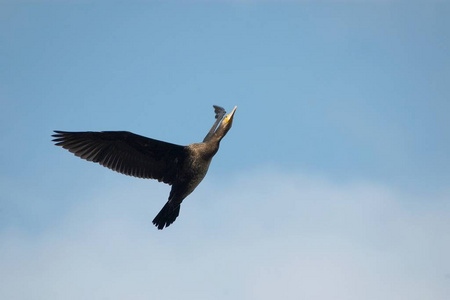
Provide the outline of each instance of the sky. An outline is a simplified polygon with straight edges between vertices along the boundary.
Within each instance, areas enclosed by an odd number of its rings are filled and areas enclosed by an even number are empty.
[[[450,1],[168,1],[107,2],[103,1],[4,1],[0,1],[0,221],[0,299],[419,299],[450,299],[450,96]],[[233,126],[225,137],[204,181],[182,204],[180,217],[169,227],[159,232],[150,222],[168,199],[170,185],[125,176],[78,158],[51,143],[52,130],[84,131],[123,130],[182,145],[201,141],[214,123],[213,104],[229,110],[238,105]]]

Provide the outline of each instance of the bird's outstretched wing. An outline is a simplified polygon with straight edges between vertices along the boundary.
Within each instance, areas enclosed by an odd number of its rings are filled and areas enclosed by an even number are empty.
[[[130,132],[122,131],[82,132],[75,132],[55,131],[53,140],[57,146],[61,146],[79,157],[89,161],[95,162],[120,173],[141,178],[147,178],[156,179],[165,183],[173,184],[176,179],[177,172],[182,166],[187,154],[186,147],[148,138]]]
[[[204,142],[205,142],[209,141],[214,134],[215,131],[218,125],[219,124],[226,113],[225,109],[219,106],[215,105],[213,105],[215,116],[216,121],[208,133],[205,137],[203,141]]]
[[[213,106],[215,113],[215,119],[219,119],[221,120],[226,113],[225,109],[222,107],[215,105],[213,105]]]

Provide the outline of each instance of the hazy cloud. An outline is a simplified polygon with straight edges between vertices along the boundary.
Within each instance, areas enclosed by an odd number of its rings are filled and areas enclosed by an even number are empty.
[[[388,187],[368,182],[338,183],[323,178],[294,173],[288,174],[268,168],[247,173],[230,180],[215,181],[207,180],[183,205],[180,219],[165,231],[157,231],[150,223],[167,196],[168,187],[164,185],[143,185],[139,182],[125,191],[121,185],[111,192],[98,191],[95,195],[87,195],[57,227],[35,236],[16,230],[3,231],[0,236],[0,298],[5,299],[303,299],[445,299],[449,296],[450,250],[450,209],[444,200],[430,199],[427,208],[421,207],[419,199]]]

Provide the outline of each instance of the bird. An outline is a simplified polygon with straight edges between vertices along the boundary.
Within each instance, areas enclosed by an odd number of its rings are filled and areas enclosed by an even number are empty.
[[[216,120],[202,142],[182,146],[146,137],[126,131],[96,131],[74,132],[55,130],[52,139],[56,146],[60,146],[77,156],[85,160],[97,163],[112,170],[123,174],[140,178],[153,179],[171,185],[171,188],[167,202],[153,220],[152,223],[160,230],[171,225],[177,218],[180,212],[180,206],[183,200],[194,191],[206,175],[212,159],[219,149],[220,142],[231,128],[237,107],[236,105],[228,115],[223,107],[213,105]]]

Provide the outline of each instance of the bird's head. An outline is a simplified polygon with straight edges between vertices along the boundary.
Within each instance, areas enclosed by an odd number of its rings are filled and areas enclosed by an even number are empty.
[[[224,118],[222,122],[225,126],[231,128],[231,127],[233,120],[234,115],[237,108],[237,106],[235,106],[232,111],[231,113],[227,114]]]
[[[229,130],[231,128],[235,112],[237,108],[237,106],[235,106],[231,112],[224,117],[217,130],[215,134],[218,138],[219,136],[219,140],[223,138]]]

